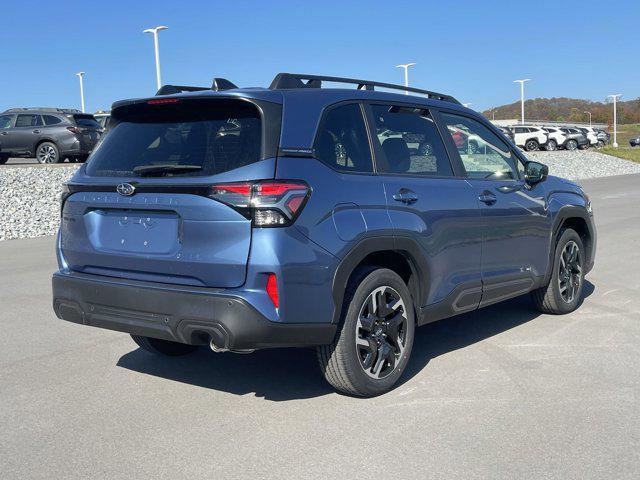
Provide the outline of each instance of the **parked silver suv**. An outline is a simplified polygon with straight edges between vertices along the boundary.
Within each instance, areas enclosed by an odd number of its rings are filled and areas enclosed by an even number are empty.
[[[0,114],[0,164],[4,164],[11,157],[36,157],[39,163],[60,163],[67,157],[71,161],[84,161],[94,147],[100,136],[101,128],[93,116],[73,109],[43,108],[12,108]]]

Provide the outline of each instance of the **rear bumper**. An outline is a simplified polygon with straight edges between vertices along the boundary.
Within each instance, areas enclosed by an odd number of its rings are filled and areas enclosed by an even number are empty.
[[[332,343],[337,326],[330,324],[306,324],[280,323],[270,321],[239,296],[225,294],[223,290],[196,288],[187,288],[60,271],[53,275],[53,308],[58,318],[75,323],[189,344],[208,344],[212,338],[217,346],[233,350],[294,346],[310,346]]]

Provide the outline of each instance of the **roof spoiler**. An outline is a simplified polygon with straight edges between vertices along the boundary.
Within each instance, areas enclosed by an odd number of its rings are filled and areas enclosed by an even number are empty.
[[[460,104],[460,102],[452,96],[432,91],[394,84],[365,80],[341,77],[337,77],[318,75],[283,73],[278,73],[273,80],[269,88],[274,89],[318,88],[322,88],[322,81],[339,83],[356,84],[358,90],[373,90],[377,87],[398,90],[426,95],[429,98]]]
[[[210,90],[217,91],[229,90],[239,88],[230,81],[224,78],[217,77],[213,79],[212,86],[209,88],[205,87],[189,86],[167,85],[162,86],[157,92],[156,96],[177,94],[185,92],[204,91]]]

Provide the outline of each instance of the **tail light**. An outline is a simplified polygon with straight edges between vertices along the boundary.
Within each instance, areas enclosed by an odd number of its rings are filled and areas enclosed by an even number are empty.
[[[253,220],[255,227],[274,227],[291,225],[301,212],[311,192],[307,184],[300,181],[261,181],[259,182],[244,182],[221,184],[216,184],[212,186],[210,197],[234,208],[248,218]]]
[[[82,130],[81,129],[75,126],[68,126],[70,127],[66,127],[68,131],[73,132],[71,133],[78,134],[82,132]]]

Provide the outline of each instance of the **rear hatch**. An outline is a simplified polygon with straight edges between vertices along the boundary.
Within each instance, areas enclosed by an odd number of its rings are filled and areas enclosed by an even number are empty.
[[[205,98],[173,97],[131,102],[113,109],[110,132],[103,138],[86,165],[67,186],[63,206],[61,233],[62,253],[71,270],[95,274],[167,283],[226,288],[237,287],[244,284],[252,234],[251,220],[238,209],[213,199],[212,188],[215,184],[273,178],[275,173],[275,154],[279,138],[281,106],[270,102],[211,97]]]
[[[77,136],[81,146],[81,150],[86,151],[91,151],[99,139],[102,130],[99,124],[93,115],[87,114],[73,114],[71,115],[74,125],[75,123]]]

